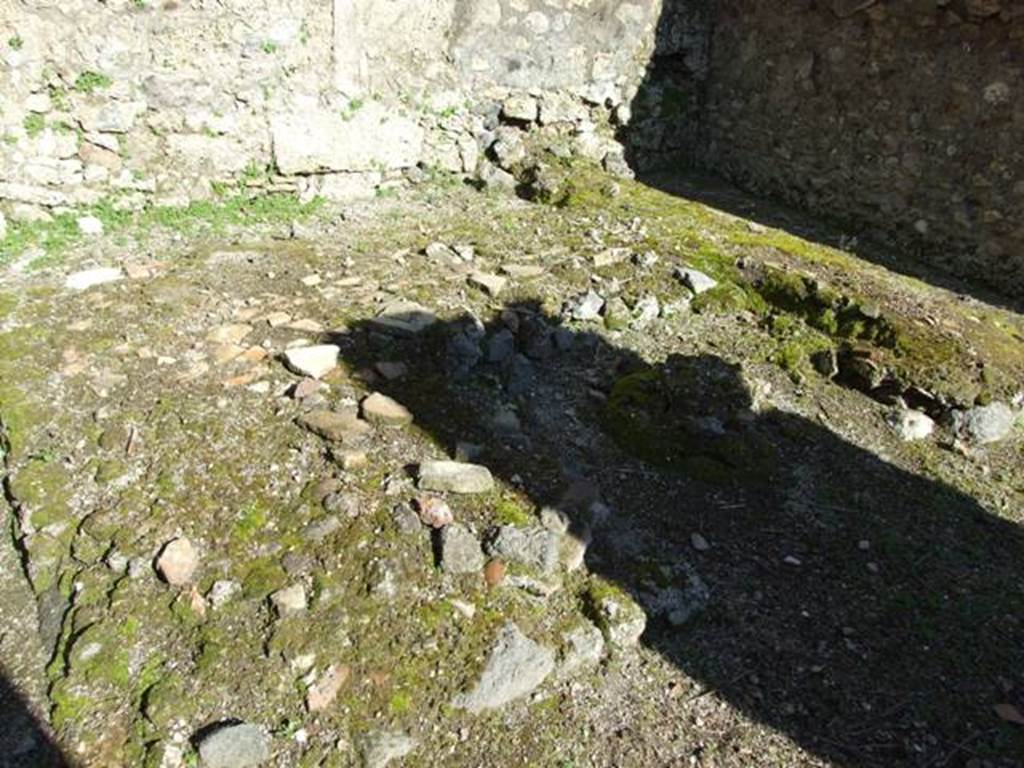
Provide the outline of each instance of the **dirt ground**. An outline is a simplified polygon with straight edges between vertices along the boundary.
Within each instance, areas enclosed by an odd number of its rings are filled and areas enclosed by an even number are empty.
[[[1024,386],[1024,316],[919,272],[915,278],[889,270],[894,254],[839,249],[841,233],[722,190],[698,202],[694,182],[673,193],[587,177],[555,206],[431,183],[358,205],[247,220],[244,205],[229,224],[169,221],[77,240],[57,256],[8,262],[0,279],[0,397],[8,533],[0,547],[0,648],[6,687],[0,765],[199,766],[203,735],[219,723],[246,722],[263,729],[270,766],[548,766],[1024,766],[1024,641],[1024,428],[983,446],[962,431],[957,414],[996,402],[1018,409]],[[474,714],[457,703],[482,675],[500,632],[510,622],[557,659],[542,683],[498,707]],[[441,534],[419,525],[414,509],[440,498],[506,573],[452,572]],[[427,493],[416,485],[420,463],[467,453],[496,480],[484,493]],[[376,420],[364,435],[324,435],[302,425],[316,412],[355,414],[371,392],[384,393],[410,411],[413,422]],[[553,569],[492,550],[496,526],[550,532],[555,509],[561,560]],[[288,349],[336,345],[340,362],[317,383],[282,362]],[[176,587],[154,567],[167,543],[181,536],[193,544],[199,566]],[[397,333],[378,322],[396,300],[415,302],[437,317],[422,333]],[[935,421],[930,436],[904,441],[892,425],[910,406]],[[120,268],[115,280],[76,291],[67,278],[94,267]],[[695,268],[718,285],[695,296],[676,268]],[[593,655],[581,662],[570,638],[603,634]],[[309,698],[332,674],[343,681],[322,708]],[[272,595],[301,584],[304,606],[293,612]],[[646,618],[638,643],[622,627],[637,614]],[[588,315],[579,300],[592,290],[604,308]]]

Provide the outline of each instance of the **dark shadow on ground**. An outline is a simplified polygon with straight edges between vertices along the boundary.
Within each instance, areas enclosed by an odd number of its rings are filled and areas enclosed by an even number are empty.
[[[929,247],[909,237],[897,238],[874,225],[826,218],[820,210],[813,214],[801,210],[803,197],[794,188],[788,201],[768,201],[755,188],[742,191],[736,187],[748,187],[740,177],[726,182],[706,160],[704,151],[711,139],[706,122],[707,89],[714,52],[708,31],[715,22],[714,3],[709,0],[664,0],[658,26],[654,49],[643,79],[630,104],[631,120],[620,126],[617,137],[626,148],[626,162],[642,183],[658,190],[697,201],[820,244],[838,247],[896,272],[1018,312],[1024,312],[1024,299],[981,284],[970,272],[958,277],[949,266],[941,266],[950,254],[951,248]],[[765,155],[773,154],[775,148],[767,144],[762,148]],[[969,257],[957,261],[970,265]]]
[[[368,384],[407,405],[419,427],[451,452],[459,440],[485,446],[479,460],[501,479],[524,487],[538,507],[558,501],[568,486],[590,485],[612,511],[606,523],[594,528],[585,566],[651,607],[652,574],[671,574],[690,562],[712,590],[708,609],[679,627],[654,609],[642,641],[747,716],[789,736],[806,750],[839,766],[961,766],[974,756],[1000,759],[999,766],[1021,766],[1024,729],[1001,721],[992,708],[1007,701],[1024,710],[1024,532],[951,487],[903,471],[800,416],[757,407],[739,366],[712,355],[674,355],[654,368],[593,332],[571,331],[527,301],[504,307],[500,320],[486,327],[470,316],[438,324],[417,338],[398,338],[380,333],[369,321],[333,338],[351,368],[365,370],[381,360],[405,362],[411,373],[395,381],[371,380]],[[497,334],[514,339],[515,354],[497,363],[486,359]],[[589,507],[562,505],[580,535],[591,526]],[[707,538],[711,549],[700,553],[690,543],[693,531]],[[504,407],[513,409],[520,426],[499,417]]]
[[[72,768],[73,764],[65,757],[52,739],[46,726],[37,719],[26,700],[0,667],[0,768]]]

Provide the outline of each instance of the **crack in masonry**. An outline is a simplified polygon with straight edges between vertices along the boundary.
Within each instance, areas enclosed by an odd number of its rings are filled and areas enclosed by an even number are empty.
[[[18,555],[22,570],[22,574],[31,590],[32,586],[28,568],[28,551],[24,544],[24,537],[19,535],[20,531],[20,526],[17,515],[20,504],[13,491],[10,480],[11,476],[11,459],[12,445],[7,424],[0,412],[0,470],[2,474],[1,482],[4,505],[9,514],[7,522],[9,534],[14,548]]]

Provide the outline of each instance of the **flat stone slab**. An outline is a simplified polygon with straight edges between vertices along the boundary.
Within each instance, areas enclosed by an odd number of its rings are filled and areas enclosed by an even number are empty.
[[[690,289],[694,294],[699,295],[714,288],[718,285],[717,281],[701,271],[688,267],[678,267],[674,272],[675,277]]]
[[[494,481],[490,471],[482,465],[443,460],[435,461],[424,461],[419,468],[419,488],[426,490],[469,494],[487,492],[493,489]]]
[[[298,417],[298,424],[324,439],[342,444],[358,442],[372,431],[372,425],[358,418],[357,414],[353,412],[342,412],[323,410],[316,410]]]
[[[72,290],[84,290],[94,286],[117,281],[123,279],[124,275],[120,268],[112,267],[101,267],[77,272],[68,276],[65,281],[65,287]]]
[[[387,305],[378,316],[370,321],[371,325],[378,330],[395,335],[404,336],[415,336],[434,324],[437,320],[436,315],[429,309],[414,302],[403,300],[397,300]]]
[[[481,290],[488,295],[492,297],[497,297],[504,289],[508,281],[506,277],[488,273],[477,272],[472,274],[468,277],[468,283],[472,286]]]
[[[457,695],[453,701],[453,706],[467,710],[475,714],[491,709],[497,709],[520,697],[527,695],[541,685],[555,667],[555,651],[528,638],[514,623],[508,622],[499,633],[497,642],[489,657],[479,681],[471,691]]]
[[[296,373],[316,379],[321,378],[336,367],[340,350],[336,345],[317,345],[315,346],[293,348],[285,351],[284,356],[286,365]]]
[[[206,768],[248,768],[265,763],[270,758],[269,737],[263,729],[256,725],[241,723],[234,725],[226,725],[203,737],[198,748],[202,766]]]
[[[361,404],[362,415],[364,420],[372,424],[384,426],[403,426],[413,422],[413,414],[404,406],[388,396],[378,392],[374,392],[364,399]]]

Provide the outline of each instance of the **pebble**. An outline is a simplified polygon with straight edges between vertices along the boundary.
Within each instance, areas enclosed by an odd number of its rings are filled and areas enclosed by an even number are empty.
[[[206,339],[209,343],[237,346],[252,330],[252,326],[245,324],[228,324],[213,329],[207,334]]]
[[[691,534],[691,544],[694,549],[701,552],[707,551],[710,549],[710,545],[707,541],[701,534],[695,532]]]
[[[104,226],[101,220],[93,216],[85,216],[77,219],[76,221],[79,232],[88,236],[98,236],[103,234],[104,230]]]
[[[198,554],[189,539],[181,537],[172,540],[166,544],[157,559],[156,564],[157,571],[167,583],[173,586],[181,586],[190,582],[198,566]]]
[[[198,745],[199,755],[203,768],[251,768],[262,764],[270,758],[270,739],[266,732],[258,726],[245,723],[240,723],[222,726],[202,737]]]
[[[270,596],[270,600],[278,616],[282,618],[302,612],[307,609],[307,600],[305,588],[302,584],[297,583],[273,592]]]
[[[360,750],[365,768],[384,768],[391,762],[406,756],[415,749],[417,742],[405,733],[394,731],[376,731],[363,738]]]
[[[121,280],[124,276],[121,268],[107,267],[100,267],[74,273],[68,276],[65,281],[65,287],[72,290],[84,290],[94,286]]]
[[[510,358],[515,353],[515,336],[509,329],[505,328],[494,334],[487,342],[487,361],[493,363],[501,363]]]
[[[535,278],[543,275],[545,271],[543,267],[536,265],[509,263],[501,266],[500,271],[512,278],[522,280]]]
[[[718,283],[713,278],[698,270],[688,267],[678,267],[673,272],[674,276],[690,289],[694,294],[699,295],[708,291],[716,287]]]
[[[296,373],[316,379],[320,379],[336,367],[340,350],[337,345],[317,345],[289,349],[284,353],[286,365]]]
[[[891,414],[889,420],[890,425],[901,439],[905,441],[911,441],[925,439],[932,434],[936,426],[934,421],[926,414],[919,411],[905,409]]]
[[[502,276],[488,273],[477,272],[472,274],[468,278],[468,283],[472,286],[481,290],[488,295],[492,297],[497,297],[505,288],[508,282],[507,278]]]
[[[378,330],[394,335],[405,336],[415,336],[434,324],[437,319],[435,314],[427,308],[414,302],[402,300],[397,300],[387,305],[376,318],[371,319],[371,325]]]
[[[488,658],[479,681],[473,689],[454,698],[453,706],[478,714],[486,710],[500,708],[514,700],[527,695],[541,685],[555,668],[555,651],[531,640],[514,623],[508,622],[499,633],[496,644]]]
[[[386,381],[391,381],[403,378],[408,374],[408,368],[406,364],[402,362],[393,362],[383,361],[377,363],[374,367],[377,373],[383,377]]]
[[[621,263],[630,260],[633,255],[631,249],[620,247],[606,249],[593,255],[592,259],[594,267],[599,269]]]
[[[351,670],[347,665],[331,665],[324,671],[316,682],[309,688],[306,698],[306,706],[311,713],[325,710],[334,702],[342,687],[349,677]]]
[[[975,407],[965,411],[954,411],[953,416],[953,431],[965,440],[978,445],[991,444],[1002,440],[1009,436],[1013,429],[1017,416],[1009,406],[1001,402],[994,402],[988,405]]]
[[[486,584],[490,587],[495,587],[501,584],[505,578],[507,571],[507,564],[500,559],[495,558],[488,561],[484,569],[484,576]]]
[[[598,294],[592,290],[575,300],[569,312],[574,320],[585,321],[594,320],[600,317],[600,314],[605,304],[605,300]]]
[[[453,523],[454,517],[450,506],[442,499],[438,497],[424,496],[416,500],[415,504],[418,516],[423,525],[436,529],[441,529]]]
[[[584,624],[564,635],[563,640],[565,647],[559,665],[558,673],[560,677],[566,677],[582,669],[593,667],[599,664],[604,655],[605,649],[604,636],[598,628],[590,624]]]
[[[497,532],[488,544],[488,553],[507,561],[518,563],[536,568],[545,573],[553,572],[557,568],[559,560],[560,535],[541,526],[526,528],[509,525],[498,527]]]
[[[484,566],[484,556],[478,539],[469,529],[462,525],[456,524],[450,524],[443,528],[441,535],[441,567],[446,572],[456,574],[479,573]]]
[[[412,423],[413,415],[407,408],[388,396],[378,392],[374,392],[364,399],[361,404],[363,420],[375,425],[386,426],[403,426]]]
[[[802,565],[802,561],[798,558],[792,555],[788,555],[782,560],[786,564],[795,567],[799,567]]]
[[[368,456],[365,451],[352,449],[353,450],[344,450],[337,452],[332,452],[332,456],[335,462],[345,471],[355,471],[366,467],[369,462]]]
[[[212,586],[207,595],[210,604],[213,609],[219,609],[241,592],[241,586],[238,582],[231,580],[217,580]]]
[[[494,488],[494,480],[489,470],[481,465],[445,460],[429,460],[421,463],[419,469],[418,486],[424,490],[467,494],[488,492]]]
[[[340,443],[351,443],[363,438],[372,431],[372,425],[358,418],[355,413],[350,411],[345,412],[318,410],[299,416],[298,421],[300,425],[317,435],[329,441]]]

